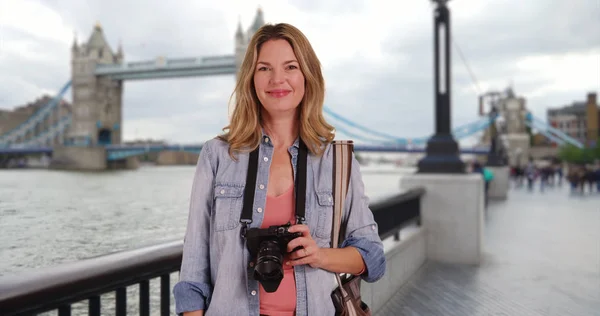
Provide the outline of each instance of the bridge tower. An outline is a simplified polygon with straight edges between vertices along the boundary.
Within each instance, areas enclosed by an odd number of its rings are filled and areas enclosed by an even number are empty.
[[[530,154],[530,137],[527,131],[527,127],[525,123],[527,112],[525,98],[516,96],[512,88],[508,87],[504,93],[505,97],[500,100],[498,108],[499,113],[504,119],[504,124],[502,134],[502,138],[506,144],[509,161],[510,166],[518,165],[523,166],[528,162]]]
[[[246,32],[243,31],[241,20],[239,20],[235,36],[235,51],[234,49],[236,68],[236,73],[239,72],[242,63],[246,53],[250,40],[257,30],[265,24],[263,10],[259,7],[257,11],[253,22]],[[232,99],[232,104],[229,105],[229,109],[228,113],[230,119],[235,105],[235,95]],[[237,74],[236,77],[237,80]]]
[[[236,67],[238,71],[242,63],[251,38],[258,30],[261,27],[265,24],[263,10],[259,7],[257,11],[253,22],[246,32],[244,32],[242,27],[241,20],[238,23],[237,30],[235,36],[235,51]]]
[[[68,143],[75,145],[99,146],[110,144],[120,144],[122,139],[122,97],[123,85],[122,81],[112,79],[108,77],[96,77],[95,72],[96,66],[100,64],[119,64],[123,62],[124,55],[120,43],[116,53],[112,50],[105,37],[101,24],[97,23],[88,41],[79,45],[75,37],[71,53],[73,109],[72,114],[72,123],[67,134]]]

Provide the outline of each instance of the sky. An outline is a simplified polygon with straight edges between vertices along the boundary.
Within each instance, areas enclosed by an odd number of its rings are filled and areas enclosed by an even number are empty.
[[[121,42],[125,55],[125,62],[151,60],[159,56],[175,58],[234,54],[234,33],[240,20],[244,29],[249,27],[259,6],[263,9],[266,23],[286,22],[295,25],[306,34],[321,61],[326,82],[326,106],[349,119],[375,130],[400,137],[418,137],[430,135],[434,129],[433,48],[433,2],[426,0],[415,1],[365,0],[273,0],[169,1],[147,0],[0,0],[0,109],[10,109],[34,100],[45,93],[55,93],[70,77],[70,50],[75,34],[79,42],[87,41],[97,21],[101,23],[106,38],[114,51]],[[585,100],[587,93],[600,91],[600,0],[595,0],[450,0],[452,40],[452,125],[458,126],[478,119],[478,95],[494,90],[503,90],[510,85],[518,95],[526,98],[528,108],[537,118],[546,119],[546,109]],[[123,140],[142,138],[162,139],[175,143],[198,143],[213,137],[227,124],[227,104],[234,85],[234,76],[167,79],[125,82],[123,101]]]

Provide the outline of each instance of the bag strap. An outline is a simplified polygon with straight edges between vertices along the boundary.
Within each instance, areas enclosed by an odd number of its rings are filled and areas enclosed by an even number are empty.
[[[257,178],[258,162],[259,146],[249,154],[248,168],[243,198],[243,207],[240,220],[244,227],[252,223],[252,211],[254,199]],[[243,228],[242,230],[242,234],[246,234]]]
[[[337,248],[340,241],[341,224],[344,207],[344,203],[346,198],[349,186],[352,162],[353,141],[349,140],[342,140],[332,142],[333,150],[333,182],[334,194],[333,215],[332,240],[332,248]],[[347,293],[342,285],[342,281],[339,274],[335,273],[336,278],[343,297],[347,297]]]
[[[334,201],[333,208],[334,212],[333,217],[332,244],[332,248],[337,248],[340,241],[340,234],[342,217],[344,206],[344,204],[348,190],[350,180],[351,168],[351,160],[353,149],[353,141],[349,140],[343,140],[341,141],[334,141],[332,144],[334,150],[333,153],[333,189]]]

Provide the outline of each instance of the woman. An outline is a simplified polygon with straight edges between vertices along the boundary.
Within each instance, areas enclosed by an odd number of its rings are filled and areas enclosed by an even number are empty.
[[[227,133],[204,144],[199,159],[193,184],[188,223],[184,244],[180,280],[173,288],[178,315],[334,315],[334,307],[330,296],[335,284],[334,273],[349,273],[359,275],[368,282],[376,282],[385,273],[385,259],[382,243],[365,195],[358,163],[354,157],[350,185],[344,215],[345,239],[338,249],[330,249],[332,221],[332,152],[329,145],[334,137],[333,128],[323,119],[324,84],[319,61],[306,37],[296,28],[288,24],[264,25],[252,38],[240,70],[235,90],[236,104]],[[287,244],[288,253],[283,264],[283,279],[275,292],[267,292],[253,276],[255,260],[248,250],[247,240],[242,236],[248,229],[282,225],[292,223],[289,232],[302,234]],[[305,221],[298,224],[295,210],[298,155],[304,147],[308,151],[306,165]],[[241,219],[245,193],[250,186],[254,192],[250,220],[246,226]],[[250,152],[258,149],[256,184],[247,184]]]

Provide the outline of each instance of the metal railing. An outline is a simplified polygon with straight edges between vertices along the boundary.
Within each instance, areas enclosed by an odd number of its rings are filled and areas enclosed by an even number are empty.
[[[421,198],[425,193],[425,188],[419,187],[407,191],[378,202],[374,203],[370,206],[373,212],[375,221],[377,222],[379,229],[379,235],[382,240],[392,236],[398,241],[400,238],[400,230],[408,225],[414,223],[420,226],[421,222]]]
[[[170,315],[171,299],[170,275],[179,271],[182,259],[183,241],[179,240],[171,242],[101,256],[47,268],[39,269],[17,275],[0,277],[0,315],[6,316],[19,315],[33,315],[58,309],[58,316],[70,316],[73,304],[88,300],[88,315],[101,315],[101,295],[109,293],[115,293],[114,306],[116,316],[127,315],[127,286],[139,285],[139,315],[150,315],[150,280],[160,277],[160,315]],[[396,236],[401,228],[420,219],[420,200],[425,191],[421,188],[416,188],[370,205],[379,228],[379,233],[382,239],[392,236]]]

